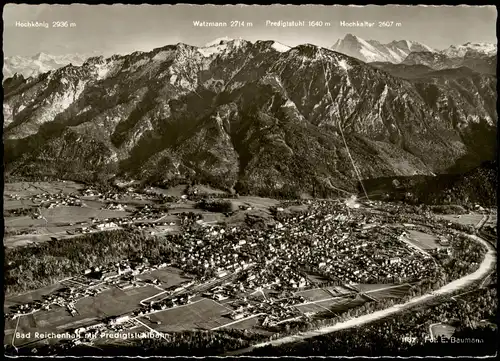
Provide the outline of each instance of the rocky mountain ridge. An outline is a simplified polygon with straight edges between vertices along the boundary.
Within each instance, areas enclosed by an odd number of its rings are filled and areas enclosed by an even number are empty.
[[[18,76],[4,81],[4,136],[6,172],[13,175],[53,176],[82,180],[120,176],[160,183],[197,180],[241,192],[270,195],[303,192],[319,195],[357,187],[357,179],[341,135],[345,133],[346,143],[363,178],[397,175],[428,174],[444,171],[464,157],[488,158],[490,135],[496,133],[496,78],[482,74],[450,84],[445,82],[411,82],[391,75],[348,56],[309,44],[289,48],[274,41],[249,42],[239,39],[220,41],[201,48],[180,43],[145,52],[137,52],[124,56],[90,58],[81,66],[71,65],[28,79]]]

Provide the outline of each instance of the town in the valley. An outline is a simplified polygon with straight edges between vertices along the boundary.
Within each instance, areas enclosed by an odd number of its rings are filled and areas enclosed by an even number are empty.
[[[23,249],[39,252],[40,258],[63,257],[47,245],[78,241],[83,237],[135,234],[168,248],[168,252],[159,251],[151,260],[142,251],[108,263],[95,257],[87,268],[57,276],[57,270],[47,270],[41,279],[24,284],[22,278],[32,271],[30,265],[22,265],[22,270],[7,279],[4,309],[5,317],[4,344],[14,348],[36,348],[46,344],[97,345],[110,342],[109,333],[147,333],[168,339],[172,333],[188,330],[216,330],[229,329],[248,330],[269,337],[293,322],[326,319],[343,314],[366,303],[377,304],[387,300],[394,302],[412,297],[423,280],[437,279],[451,281],[476,269],[481,263],[462,265],[459,271],[448,265],[466,253],[480,252],[480,245],[467,239],[466,234],[484,232],[496,248],[496,211],[476,205],[455,214],[440,214],[426,210],[419,212],[401,203],[389,203],[350,196],[335,200],[307,199],[288,201],[231,194],[205,186],[182,185],[165,189],[124,182],[106,190],[69,181],[5,183],[4,196],[6,272],[17,267]],[[490,273],[477,287],[483,287],[493,280]],[[224,205],[220,210],[211,205]],[[61,339],[62,334],[72,337]]]

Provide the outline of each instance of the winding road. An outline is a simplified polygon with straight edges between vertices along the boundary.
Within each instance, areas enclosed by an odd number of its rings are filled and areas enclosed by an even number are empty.
[[[496,251],[488,242],[477,236],[463,233],[464,235],[482,244],[488,249],[482,262],[477,270],[470,274],[449,283],[437,290],[425,295],[414,298],[403,304],[396,305],[383,310],[378,311],[329,326],[281,338],[275,340],[257,344],[247,348],[231,352],[226,354],[228,356],[239,355],[247,353],[257,348],[268,346],[276,346],[287,343],[302,341],[306,339],[361,325],[381,319],[390,316],[407,309],[431,300],[439,296],[451,293],[461,289],[489,275],[494,269],[496,262]]]

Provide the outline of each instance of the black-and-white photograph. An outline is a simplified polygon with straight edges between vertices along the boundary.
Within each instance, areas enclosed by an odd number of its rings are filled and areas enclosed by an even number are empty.
[[[175,356],[220,357],[427,356],[494,356],[497,352],[497,9],[493,6],[189,5],[76,5],[6,4],[3,8],[3,87],[4,355],[9,356]]]

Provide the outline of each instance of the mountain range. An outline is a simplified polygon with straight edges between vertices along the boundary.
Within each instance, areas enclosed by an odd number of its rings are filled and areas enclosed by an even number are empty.
[[[426,52],[416,52],[410,53],[406,59],[400,64],[407,65],[423,65],[429,67],[434,70],[440,70],[454,68],[466,67],[481,73],[492,74],[496,74],[497,58],[496,52],[494,53],[489,53],[470,51],[461,56],[451,57],[442,52],[438,53]]]
[[[87,181],[112,177],[141,179],[151,183],[171,184],[175,182],[196,180],[243,193],[270,195],[306,192],[318,195],[336,191],[357,189],[358,179],[350,157],[359,169],[360,178],[439,173],[452,169],[463,170],[493,156],[496,143],[496,76],[476,72],[407,80],[335,51],[308,44],[291,47],[272,41],[249,42],[244,40],[220,39],[201,48],[181,43],[144,52],[87,59],[81,66],[69,65],[26,79],[20,74],[4,81],[4,136],[6,173],[15,176],[50,176]]]
[[[60,68],[69,64],[78,65],[76,66],[82,65],[85,59],[96,54],[78,54],[52,55],[41,52],[31,57],[21,56],[4,57],[3,75],[5,79],[12,77],[16,73],[23,75],[23,77],[27,77],[36,76],[43,73]]]
[[[496,74],[496,58],[497,48],[496,44],[484,43],[473,43],[469,42],[458,46],[453,45],[441,51],[435,50],[424,44],[407,40],[393,41],[387,44],[382,44],[375,40],[365,40],[351,34],[347,34],[343,39],[339,39],[330,49],[356,58],[368,63],[375,63],[380,67],[381,63],[394,64],[402,64],[407,66],[416,65],[426,66],[432,70],[440,70],[450,68],[468,67],[476,71],[491,74]],[[399,69],[388,64],[387,69]]]

